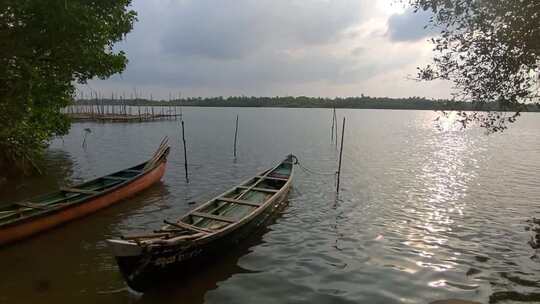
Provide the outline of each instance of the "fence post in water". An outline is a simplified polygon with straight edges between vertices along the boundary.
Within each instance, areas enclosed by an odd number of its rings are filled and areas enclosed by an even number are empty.
[[[333,108],[332,120],[331,131],[331,142],[333,142],[334,138],[334,129],[336,121],[335,120],[336,117],[335,112],[335,108]]]
[[[167,119],[172,119],[172,111],[171,101],[172,97],[171,99],[171,94],[169,91],[168,106],[167,114]]]
[[[338,142],[337,144],[338,137],[338,133],[337,120],[337,116],[335,108],[334,109],[334,115],[335,126],[334,128],[335,146],[337,149]]]
[[[237,144],[237,140],[238,126],[239,116],[237,113],[236,122],[235,132],[234,141],[234,157],[236,160]]]
[[[111,92],[111,98],[109,103],[111,107],[111,113],[113,117],[111,118],[114,119],[115,112],[114,101],[114,94],[115,93]]]
[[[182,137],[184,153],[184,160],[185,174],[186,182],[189,183],[188,172],[187,153],[185,136],[184,127],[184,122],[185,121],[181,120],[182,132]]]
[[[155,116],[154,118],[154,110],[153,97],[151,93],[150,96],[150,102],[151,108],[149,114],[150,116],[151,114],[151,120],[154,120]]]
[[[92,105],[91,104],[90,109],[91,116],[93,119],[94,115],[94,106]]]
[[[96,103],[101,104],[101,115],[103,115],[107,114],[105,109],[105,104],[101,98],[101,93],[100,96],[99,98],[98,95],[97,91],[96,93]],[[98,97],[99,99],[99,100],[98,102]]]
[[[345,121],[345,117],[343,117],[342,134],[341,139],[341,143],[340,152],[338,169],[337,174],[337,178],[336,193],[339,193],[340,183],[341,166],[342,162],[343,148],[344,137]],[[336,140],[337,142],[337,137]]]

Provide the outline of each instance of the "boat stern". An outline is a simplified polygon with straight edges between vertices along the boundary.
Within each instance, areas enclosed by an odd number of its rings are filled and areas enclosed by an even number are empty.
[[[140,256],[143,251],[141,247],[134,241],[122,240],[112,239],[108,239],[107,242],[113,253],[117,257],[125,257]]]

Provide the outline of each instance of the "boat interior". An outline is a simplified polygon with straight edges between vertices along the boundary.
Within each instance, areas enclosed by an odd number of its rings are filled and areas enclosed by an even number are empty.
[[[41,213],[61,206],[65,206],[78,203],[83,202],[90,197],[104,192],[134,178],[143,172],[146,162],[142,164],[105,176],[80,184],[70,187],[62,187],[56,192],[43,195],[21,202],[17,202],[0,208],[0,226],[15,221]]]
[[[237,222],[241,220],[263,204],[275,194],[280,191],[287,182],[291,174],[293,165],[291,156],[277,166],[261,174],[209,201],[185,215],[180,221],[174,222],[164,222],[168,224],[161,229],[155,231],[156,234],[144,236],[132,237],[124,237],[124,239],[130,239],[160,237],[183,237],[188,240],[190,235],[199,236],[211,233]]]

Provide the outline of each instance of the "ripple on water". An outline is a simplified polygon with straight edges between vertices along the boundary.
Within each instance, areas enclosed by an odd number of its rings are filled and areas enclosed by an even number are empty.
[[[190,183],[185,183],[182,150],[178,140],[173,140],[166,174],[161,183],[124,203],[31,240],[0,251],[0,268],[11,280],[0,280],[0,303],[16,300],[81,303],[199,303],[204,301],[213,303],[426,303],[441,299],[456,298],[506,303],[507,299],[538,301],[540,263],[530,258],[536,253],[528,244],[531,232],[525,230],[527,220],[540,213],[534,210],[540,201],[540,140],[538,116],[526,115],[508,132],[487,136],[475,129],[457,130],[447,123],[441,130],[433,127],[434,112],[425,111],[338,110],[339,115],[347,115],[347,123],[341,195],[335,202],[335,179],[297,170],[288,208],[263,236],[249,244],[249,249],[224,250],[224,259],[185,282],[173,282],[161,290],[134,299],[127,291],[103,239],[123,234],[157,229],[165,218],[176,218],[204,201],[262,170],[292,151],[299,157],[303,165],[322,172],[332,172],[336,167],[337,152],[329,136],[330,111],[313,109],[188,109],[184,110],[187,129]],[[70,134],[52,144],[50,174],[42,181],[24,181],[24,187],[15,194],[0,192],[0,199],[5,202],[35,189],[37,193],[57,184],[83,180],[130,166],[151,154],[163,135],[178,139],[178,121],[166,121],[146,124],[73,124]],[[231,153],[232,124],[238,112],[242,121],[237,161],[233,161]],[[86,150],[81,149],[80,134],[87,126],[93,130]],[[27,284],[37,279],[47,283]],[[51,253],[37,256],[34,252]]]

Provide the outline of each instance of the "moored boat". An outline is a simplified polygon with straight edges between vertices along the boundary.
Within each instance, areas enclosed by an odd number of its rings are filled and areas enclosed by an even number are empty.
[[[159,147],[150,160],[127,169],[120,171],[86,182],[68,187],[62,187],[58,191],[0,207],[0,246],[20,240],[67,222],[87,215],[125,199],[147,188],[161,179],[164,173],[168,154],[170,149],[167,143],[167,138],[164,138]]]
[[[199,206],[176,221],[165,221],[165,225],[160,229],[147,234],[125,236],[120,239],[107,240],[115,256],[119,269],[130,288],[140,292],[148,291],[160,282],[172,276],[177,279],[188,277],[191,271],[199,270],[206,265],[209,261],[218,259],[228,247],[237,245],[241,240],[254,233],[266,224],[276,212],[285,206],[292,182],[294,155],[290,155],[276,166],[257,175]]]

